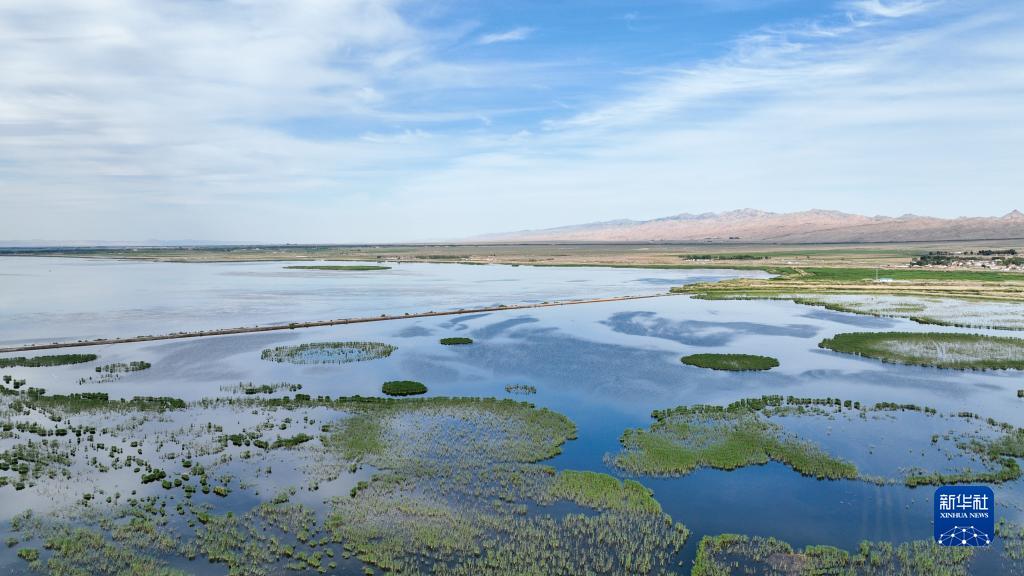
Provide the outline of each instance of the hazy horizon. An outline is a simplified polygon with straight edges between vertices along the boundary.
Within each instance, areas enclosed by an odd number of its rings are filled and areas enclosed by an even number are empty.
[[[1024,173],[1019,157],[1024,136],[1024,12],[1014,2],[950,0],[811,0],[559,3],[422,2],[394,0],[145,3],[115,0],[99,3],[49,0],[0,8],[0,194],[6,216],[0,240],[62,242],[197,238],[205,242],[373,243],[452,240],[490,233],[749,208],[778,212],[823,209],[870,215],[999,216],[1018,208]]]
[[[132,239],[96,238],[54,239],[0,239],[0,248],[26,248],[114,246],[209,246],[213,247],[225,245],[286,245],[290,244],[331,245],[404,244],[460,243],[485,242],[547,242],[551,240],[511,239],[501,238],[521,232],[534,232],[548,230],[566,229],[624,221],[639,223],[652,221],[622,218],[613,220],[593,222],[575,222],[544,229],[498,230],[479,235],[457,238],[424,238],[401,241],[383,241],[347,242],[343,240],[318,242],[271,241],[238,239],[158,238]],[[625,241],[575,240],[559,240],[556,242],[610,242],[676,242],[681,243],[694,242],[706,243],[706,241],[688,240],[629,240]],[[998,219],[1014,215],[1024,217],[1019,210],[1013,209],[1009,213],[978,216],[959,216],[945,219],[952,222],[959,219],[980,218]],[[865,214],[845,213],[843,214],[883,218],[917,217],[924,218],[942,218],[924,214]],[[696,214],[678,213],[653,219],[670,219],[679,216],[718,216],[729,213],[756,209],[740,208],[721,212]],[[821,208],[801,212],[822,212]],[[771,213],[784,216],[797,213]],[[934,239],[927,239],[920,242],[934,242]],[[985,239],[970,239],[971,243]]]

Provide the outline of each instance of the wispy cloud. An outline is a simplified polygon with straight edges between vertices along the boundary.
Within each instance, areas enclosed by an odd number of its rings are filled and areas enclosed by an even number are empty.
[[[846,5],[851,9],[857,12],[868,15],[889,18],[899,18],[919,13],[927,9],[937,1],[935,0],[892,0],[888,1],[878,0],[850,0]]]
[[[669,65],[600,64],[603,75],[595,82],[593,60],[574,68],[537,60],[509,60],[458,59],[451,47],[479,41],[468,28],[425,28],[400,0],[269,0],[253,3],[41,0],[0,5],[0,207],[11,215],[0,234],[8,238],[255,238],[271,241],[366,241],[409,240],[598,220],[751,206],[781,210],[816,207],[899,213],[919,211],[922,204],[948,210],[1009,211],[1024,186],[1018,151],[1024,148],[1024,16],[995,0],[943,0],[943,10],[925,13],[936,2],[844,2],[825,17],[766,25],[736,39],[727,53]],[[522,115],[525,93],[551,103],[548,108]],[[530,29],[493,35],[491,42],[526,38]],[[550,87],[573,75],[583,79],[564,91]],[[963,197],[985,198],[985,202],[963,203]]]
[[[535,28],[525,27],[519,27],[506,31],[481,35],[477,40],[477,44],[486,45],[505,42],[521,41],[526,39],[534,32]]]
[[[626,217],[651,217],[683,211],[719,210],[745,206],[779,210],[796,210],[817,207],[897,214],[921,210],[923,204],[952,217],[970,210],[961,201],[965,194],[981,193],[992,203],[972,213],[996,214],[1012,209],[1024,184],[1024,171],[1015,166],[1011,151],[1024,147],[1023,75],[1008,71],[1024,69],[1024,19],[1012,11],[989,10],[976,14],[955,13],[940,21],[896,29],[865,17],[853,25],[841,17],[766,29],[738,40],[732,52],[690,67],[661,68],[622,88],[618,97],[600,99],[567,118],[548,120],[546,130],[506,153],[464,158],[459,164],[418,181],[407,201],[446,195],[453,205],[467,206],[476,190],[466,183],[486,180],[489,197],[515,199],[502,214],[505,229],[520,229],[537,221],[540,206],[548,225]]]
[[[600,104],[568,119],[547,121],[546,126],[551,129],[598,127],[612,128],[627,125],[640,125],[652,121],[659,122],[688,110],[704,110],[725,98],[746,99],[745,111],[760,108],[761,98],[775,94],[790,98],[800,93],[793,90],[808,91],[835,81],[849,81],[852,89],[860,88],[855,79],[885,72],[874,68],[883,54],[874,52],[887,45],[891,49],[922,35],[920,31],[907,30],[888,38],[871,34],[871,28],[893,16],[865,11],[862,19],[852,24],[848,19],[830,17],[788,25],[767,26],[737,39],[731,52],[718,59],[705,61],[695,66],[666,68],[646,72],[646,78],[628,87],[623,96],[605,104]],[[907,45],[907,55],[913,55],[915,46]],[[857,3],[879,4],[878,0],[864,0]]]

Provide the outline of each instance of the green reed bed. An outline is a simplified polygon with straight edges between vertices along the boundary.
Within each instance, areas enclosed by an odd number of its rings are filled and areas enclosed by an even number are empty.
[[[995,535],[1002,543],[1002,556],[1015,569],[1013,573],[1018,573],[1024,570],[1024,526],[1007,521],[1005,518],[999,518],[996,523],[995,530]]]
[[[152,366],[149,362],[143,361],[133,361],[126,363],[114,363],[96,367],[94,372],[101,373],[109,373],[107,374],[134,372],[148,369]]]
[[[576,432],[574,424],[560,414],[519,401],[475,398],[333,398],[298,395],[290,399],[247,396],[192,403],[190,415],[214,409],[220,423],[189,422],[148,436],[145,445],[161,468],[141,463],[142,472],[164,488],[156,496],[128,497],[121,506],[110,505],[110,492],[91,492],[71,515],[41,519],[20,517],[12,528],[20,547],[40,550],[40,573],[61,574],[72,564],[88,574],[170,574],[182,559],[219,563],[227,573],[260,576],[285,573],[347,573],[464,576],[519,574],[607,574],[666,575],[673,572],[688,531],[663,513],[649,491],[639,484],[592,472],[556,471],[538,462],[558,454]],[[377,471],[348,495],[332,498],[323,512],[290,502],[296,488],[263,496],[216,469],[239,457],[255,470],[309,477],[319,474],[318,467],[334,463],[353,472],[365,463]],[[289,468],[274,452],[250,449],[270,431],[293,427],[304,430],[283,439],[317,467]],[[259,416],[259,422],[241,426],[223,410]],[[588,510],[568,513],[547,506],[569,501]],[[264,501],[242,512],[232,503],[250,501],[254,496]],[[320,430],[319,443],[307,440],[311,430]],[[224,498],[193,499],[199,491]]]
[[[308,343],[292,346],[283,346],[262,350],[261,359],[281,363],[306,364],[339,364],[372,360],[385,358],[391,355],[397,348],[388,344],[376,342],[356,342],[322,342]]]
[[[69,394],[46,395],[41,389],[39,394],[27,394],[22,402],[22,406],[44,410],[59,410],[66,413],[75,413],[87,411],[139,411],[143,412],[154,411],[178,410],[186,408],[186,402],[177,398],[167,397],[136,396],[129,399],[110,399],[107,393],[92,392]]]
[[[611,510],[661,512],[661,506],[648,488],[633,480],[621,481],[609,475],[595,472],[566,470],[558,473],[550,490],[553,498],[569,500],[600,510]]]
[[[125,363],[113,363],[95,367],[95,372],[100,375],[97,380],[92,377],[84,378],[80,378],[78,382],[80,385],[96,383],[107,383],[117,381],[125,374],[146,370],[152,366],[149,362],[143,361],[132,361]]]
[[[420,395],[425,394],[428,390],[426,386],[420,382],[405,380],[399,381],[391,381],[385,382],[382,386],[382,392],[389,396],[396,396],[398,397]]]
[[[13,440],[0,454],[0,489],[10,486],[15,491],[57,481],[67,483],[83,468],[103,475],[113,470],[128,468],[135,470],[146,483],[145,476],[153,470],[142,458],[138,441],[133,441],[129,448],[125,439],[118,438],[123,425],[114,423],[127,421],[139,424],[156,415],[185,408],[187,404],[179,399],[163,397],[136,397],[129,399],[110,399],[106,393],[87,393],[63,395],[48,395],[44,389],[30,387],[19,390],[12,390],[0,385],[0,439]]]
[[[775,461],[785,464],[802,474],[822,479],[857,478],[859,473],[852,463],[830,456],[813,443],[786,435],[779,425],[769,422],[757,412],[704,412],[699,410],[684,414],[677,414],[660,419],[647,430],[627,430],[620,439],[624,450],[612,459],[616,466],[634,473],[657,475],[679,475],[688,473],[699,467],[709,467],[728,470]]]
[[[220,386],[220,391],[235,394],[251,395],[262,394],[273,394],[281,391],[298,392],[302,390],[302,385],[293,383],[283,382],[257,385],[251,382],[232,385],[224,385]]]
[[[698,367],[726,371],[760,371],[769,370],[779,366],[778,359],[766,356],[743,354],[724,354],[702,353],[685,356],[681,358],[682,363]]]
[[[635,482],[621,482],[607,475],[590,472],[560,472],[533,463],[560,453],[560,445],[575,435],[575,426],[561,415],[523,403],[483,399],[438,399],[371,404],[371,408],[340,422],[323,442],[341,457],[372,465],[380,471],[372,481],[360,485],[349,497],[337,498],[324,525],[349,553],[385,572],[455,576],[514,574],[575,574],[598,573],[665,574],[689,533],[664,515],[648,490]],[[526,514],[528,502],[548,504],[562,499],[602,511],[597,514]]]
[[[856,355],[880,360],[884,362],[942,368],[979,370],[998,369],[1024,369],[1024,339],[973,334],[941,333],[873,332],[858,332],[838,334],[821,342],[819,347],[843,353]]]
[[[869,406],[860,402],[835,398],[804,398],[774,395],[740,400],[725,406],[711,405],[683,406],[651,413],[656,422],[647,429],[627,429],[620,439],[623,449],[610,458],[610,463],[629,472],[651,475],[682,475],[702,466],[727,470],[774,461],[782,463],[805,475],[821,479],[860,479],[877,483],[901,482],[908,486],[975,483],[999,483],[1018,479],[1022,474],[1015,458],[1024,457],[1024,430],[990,419],[982,420],[970,412],[940,416],[935,409],[916,405],[882,402]],[[863,477],[854,464],[823,451],[816,444],[786,431],[774,417],[824,417],[832,419],[843,413],[870,426],[869,415],[885,413],[897,418],[902,412],[917,412],[931,417],[967,419],[975,430],[967,434],[951,433],[945,435],[952,443],[951,452],[981,463],[981,468],[952,471],[938,471],[913,468],[902,471],[899,478]],[[928,447],[936,443],[941,435],[933,435]]]
[[[963,484],[978,483],[997,484],[1020,479],[1022,472],[1017,459],[1024,457],[1024,430],[1005,423],[1000,423],[988,418],[985,424],[999,432],[993,436],[972,437],[958,442],[958,446],[963,452],[971,454],[987,466],[986,470],[970,470],[948,473],[913,470],[908,473],[904,481],[909,486]],[[973,418],[974,414],[965,414],[961,417]]]
[[[791,299],[798,304],[822,307],[834,311],[882,317],[905,318],[920,324],[972,328],[986,328],[1008,330],[1018,330],[1024,327],[1024,308],[1019,301],[994,301],[916,296],[835,294],[837,295],[805,296],[791,295]]]
[[[290,437],[278,437],[274,442],[270,444],[270,449],[285,448],[293,448],[314,439],[314,437],[304,433],[300,433]]]
[[[557,471],[542,464],[575,435],[575,426],[562,415],[520,401],[472,398],[332,398],[298,394],[284,399],[245,395],[189,404],[195,411],[209,406],[262,416],[259,423],[224,429],[215,424],[159,434],[149,445],[187,438],[187,443],[146,456],[162,468],[160,497],[121,517],[103,516],[110,493],[97,492],[82,505],[99,515],[84,529],[105,537],[102,546],[85,534],[81,539],[101,552],[75,549],[53,531],[35,539],[19,533],[17,548],[39,550],[40,573],[61,574],[45,567],[78,564],[98,573],[110,573],[96,567],[134,565],[146,573],[171,573],[182,557],[219,563],[229,573],[254,574],[358,572],[453,576],[521,574],[626,574],[665,575],[679,572],[678,553],[690,533],[664,514],[649,490],[637,482],[590,471]],[[655,424],[643,432],[663,442],[668,458],[650,473],[674,473],[691,466],[733,467],[775,459],[816,478],[857,478],[853,466],[786,432],[783,419],[806,417],[864,419],[913,417],[962,420],[978,430],[950,441],[988,469],[929,476],[926,471],[909,471],[905,483],[999,482],[1021,474],[1008,463],[1024,455],[1024,430],[966,413],[944,415],[927,406],[890,402],[868,404],[837,398],[762,396],[722,406],[694,405],[654,412]],[[901,545],[867,542],[854,551],[814,545],[797,551],[784,542],[738,536],[711,537],[700,547],[693,574],[768,573],[946,576],[965,573],[970,554],[917,541]],[[272,448],[294,448],[286,455],[351,471],[371,465],[376,473],[352,490],[330,499],[324,511],[289,503],[289,494],[256,494],[242,482],[213,471],[233,458],[252,462],[253,469],[295,475],[315,491],[311,470],[284,466],[284,454],[250,449],[264,441]],[[255,498],[263,502],[239,512],[235,503]],[[214,504],[199,504],[189,494],[208,493]],[[224,447],[210,439],[221,435],[231,438]],[[1007,542],[1016,537],[1012,527],[1003,527]],[[167,517],[182,519],[176,524],[160,524]],[[150,465],[133,460],[144,472]],[[16,391],[28,401],[29,391]]]
[[[91,362],[97,360],[98,356],[95,354],[64,354],[62,355],[53,355],[30,357],[0,357],[0,368],[21,367],[50,367]]]
[[[482,398],[438,398],[392,400],[345,403],[356,415],[337,421],[321,439],[332,450],[336,450],[347,460],[360,460],[376,466],[397,467],[395,463],[420,458],[461,460],[469,457],[477,466],[490,461],[538,462],[560,454],[560,446],[567,440],[575,438],[575,425],[561,414],[523,402]],[[402,433],[406,428],[417,430],[416,434]]]
[[[845,576],[958,576],[967,575],[974,549],[957,547],[943,547],[933,542],[921,540],[904,543],[897,546],[887,542],[875,542],[863,541],[854,553],[830,546],[809,546],[797,551],[788,543],[772,538],[731,534],[702,537],[690,576],[727,576],[733,574],[841,574]]]
[[[456,345],[468,345],[473,343],[473,339],[466,337],[448,337],[440,339],[440,344],[449,346]]]

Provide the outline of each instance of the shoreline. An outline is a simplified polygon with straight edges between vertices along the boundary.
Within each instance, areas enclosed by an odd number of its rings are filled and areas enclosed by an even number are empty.
[[[142,342],[193,338],[289,330],[351,324],[355,324],[427,317],[446,316],[513,310],[519,310],[607,302],[615,302],[666,297],[678,295],[670,293],[659,293],[648,295],[632,295],[585,299],[552,301],[540,303],[504,305],[461,309],[457,310],[408,313],[397,315],[383,315],[372,317],[361,317],[289,323],[281,325],[238,327],[144,336],[105,338],[85,341],[43,343],[0,347],[0,353],[28,352],[42,350],[85,347]]]

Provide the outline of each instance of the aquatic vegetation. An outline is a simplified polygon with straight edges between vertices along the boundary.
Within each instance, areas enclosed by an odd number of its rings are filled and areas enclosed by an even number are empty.
[[[240,383],[236,385],[225,385],[220,387],[221,391],[230,393],[247,395],[264,394],[272,394],[280,391],[297,392],[303,389],[302,384],[296,384],[284,382],[269,384],[265,384],[257,385],[251,382],[246,383]]]
[[[505,391],[509,393],[516,394],[522,394],[526,395],[530,394],[534,394],[538,391],[535,386],[524,384],[510,384],[505,386]]]
[[[382,392],[390,396],[408,396],[424,394],[427,392],[427,387],[423,384],[419,382],[406,380],[394,381],[385,382],[382,386]]]
[[[321,440],[331,450],[337,451],[346,460],[358,460],[380,467],[398,467],[397,463],[420,458],[469,457],[481,463],[489,460],[527,462],[539,462],[561,453],[560,446],[567,440],[575,438],[575,425],[561,414],[523,402],[485,398],[436,398],[394,399],[370,399],[346,402],[340,406],[356,411],[355,415],[333,424]],[[400,434],[398,430],[405,427],[415,429],[417,434]]]
[[[661,506],[648,488],[637,482],[629,479],[622,481],[606,474],[595,472],[566,470],[558,473],[549,490],[552,498],[569,500],[598,510],[617,510],[628,511],[661,512]]]
[[[1000,432],[996,437],[988,435],[969,438],[958,442],[958,448],[987,464],[991,467],[984,470],[970,470],[943,473],[912,470],[906,475],[905,482],[908,486],[929,485],[943,485],[963,483],[982,483],[997,484],[1018,479],[1023,474],[1016,458],[1024,457],[1024,429],[1018,428],[989,419],[986,423]],[[974,414],[966,413],[961,417],[974,418]]]
[[[313,440],[313,437],[304,433],[301,433],[294,436],[285,438],[281,437],[277,438],[269,447],[273,449],[280,448],[291,448],[312,440]]]
[[[372,488],[336,504],[336,511],[326,522],[335,539],[345,542],[345,547],[362,560],[387,572],[418,575],[463,576],[522,574],[556,574],[568,576],[578,574],[670,574],[674,558],[688,537],[687,529],[658,513],[605,511],[595,515],[578,513],[556,516],[545,514],[525,515],[514,505],[490,505],[456,506],[432,499],[396,499],[395,494],[379,493]]]
[[[231,513],[216,515],[202,512],[201,527],[197,529],[194,544],[195,553],[206,556],[210,562],[226,564],[231,574],[249,574],[260,576],[282,573],[285,568],[298,571],[312,570],[324,574],[329,568],[329,559],[334,557],[335,549],[327,544],[315,513],[305,505],[266,502],[241,515]]]
[[[50,367],[83,363],[95,361],[98,357],[96,354],[64,354],[62,355],[53,355],[30,357],[0,357],[0,368],[19,367]]]
[[[757,371],[768,370],[779,366],[778,359],[766,356],[743,354],[721,354],[703,353],[685,356],[681,358],[682,363],[693,366],[717,370],[734,371]]]
[[[965,547],[943,547],[931,541],[913,541],[895,546],[888,542],[875,542],[863,541],[855,553],[829,546],[810,546],[798,551],[788,543],[772,538],[730,534],[701,538],[691,576],[726,576],[734,573],[783,575],[812,574],[840,574],[854,576],[948,576],[967,575],[973,549]]]
[[[1024,339],[971,334],[946,333],[864,332],[840,334],[822,341],[818,346],[834,351],[877,359],[885,362],[953,369],[1024,369]]]
[[[770,279],[736,279],[679,286],[671,289],[673,293],[691,294],[694,298],[712,300],[787,300],[807,305],[820,306],[836,311],[879,316],[906,318],[924,324],[1021,330],[1024,325],[1024,308],[1018,283],[1024,280],[1024,274],[1012,272],[888,269],[880,273],[893,281],[875,282],[875,270],[862,268],[764,268],[777,276]]]
[[[357,486],[349,497],[336,498],[324,526],[347,552],[386,572],[456,576],[520,574],[575,574],[598,573],[665,574],[689,533],[663,514],[648,490],[634,481],[621,482],[609,476],[590,472],[556,472],[534,463],[559,453],[561,444],[575,436],[575,427],[562,415],[509,400],[444,398],[367,404],[368,410],[339,422],[323,440],[328,449],[345,458],[372,465],[380,471],[371,480]],[[564,499],[599,510],[599,514],[528,514],[526,503],[548,504]]]
[[[103,505],[102,491],[89,492],[70,521],[20,517],[11,525],[18,545],[41,549],[40,572],[58,575],[74,564],[91,574],[172,574],[181,559],[201,559],[224,565],[229,574],[273,575],[288,571],[328,573],[378,573],[382,570],[410,575],[598,574],[603,573],[667,575],[690,533],[665,515],[649,491],[638,483],[591,472],[556,471],[537,462],[558,454],[563,444],[575,436],[575,425],[562,415],[518,401],[474,398],[433,398],[409,399],[305,397],[301,400],[247,396],[194,403],[192,414],[212,406],[268,416],[256,426],[224,428],[235,418],[223,419],[224,424],[190,422],[185,428],[145,438],[161,465],[141,465],[143,480],[163,485],[157,496],[130,497],[123,507]],[[313,413],[324,419],[319,444],[306,432],[279,438],[268,447],[298,447],[294,454],[354,470],[366,464],[375,468],[372,478],[358,482],[349,495],[334,497],[323,511],[290,501],[295,489],[278,492],[245,512],[238,512],[236,493],[244,502],[254,497],[250,487],[214,470],[234,457],[254,460],[255,471],[269,470],[270,451],[248,451],[268,431],[285,426],[314,426]],[[555,503],[571,503],[588,509],[577,512],[575,506],[548,509]],[[199,504],[191,498],[200,491],[211,496]],[[280,453],[273,461],[275,470],[284,465]]]
[[[338,364],[386,358],[398,348],[389,344],[374,342],[318,342],[316,343],[307,343],[294,346],[282,346],[263,350],[261,354],[262,359],[275,362],[286,362],[296,364]]]
[[[97,381],[92,377],[79,379],[79,384],[94,383],[109,383],[120,379],[123,374],[145,370],[151,368],[151,363],[144,361],[134,361],[126,363],[114,363],[95,367],[95,372],[101,375]]]
[[[980,467],[933,470],[918,467],[900,468],[898,477],[888,478],[861,475],[854,464],[823,451],[816,445],[787,431],[781,422],[785,418],[824,418],[831,422],[844,415],[848,420],[870,426],[869,416],[886,414],[893,417],[901,413],[915,413],[942,420],[936,409],[925,406],[880,402],[870,406],[857,401],[834,398],[804,398],[774,395],[743,399],[727,405],[694,405],[654,411],[651,416],[657,421],[648,429],[627,429],[619,439],[624,449],[608,459],[611,464],[633,473],[655,475],[685,474],[699,467],[709,467],[730,470],[773,460],[785,464],[802,474],[822,479],[859,479],[876,483],[901,482],[908,486],[974,483],[1000,483],[1018,479],[1022,473],[1016,459],[1024,456],[1024,430],[992,419],[983,420],[970,412],[947,415],[971,423],[967,430],[933,435],[926,442],[948,457],[957,456],[980,463]]]
[[[883,317],[906,318],[921,324],[925,324],[971,328],[989,328],[1011,330],[1024,330],[1024,303],[1008,301],[993,302],[981,300],[913,296],[865,295],[806,295],[792,298],[799,304],[818,306],[835,311]]]
[[[96,411],[158,411],[183,409],[187,406],[184,401],[176,398],[165,397],[136,396],[129,399],[112,399],[105,393],[92,392],[63,395],[46,395],[44,390],[37,395],[27,394],[23,402],[23,406],[44,410],[60,410],[67,413],[74,413],[91,410]]]
[[[35,549],[24,549],[24,557],[19,551],[19,556],[28,561],[34,569],[56,576],[91,574],[142,574],[158,576],[185,576],[185,572],[168,567],[167,563],[154,555],[144,553],[136,546],[122,545],[108,541],[100,531],[86,528],[76,528],[55,524],[35,527],[37,534],[43,541],[43,547],[48,553],[44,563],[39,551]]]
[[[440,339],[440,344],[445,345],[464,345],[473,344],[473,339],[466,337],[448,337]]]
[[[611,459],[615,466],[638,474],[667,475],[685,474],[699,467],[710,467],[729,470],[774,460],[787,465],[802,474],[822,479],[858,478],[858,471],[852,463],[832,457],[810,442],[785,433],[781,426],[768,421],[756,403],[741,402],[725,407],[699,405],[654,412],[656,421],[648,430],[636,429],[626,430],[620,439],[623,450]]]
[[[134,361],[127,363],[114,363],[96,367],[94,372],[101,373],[119,373],[139,371],[149,369],[152,365],[145,361]]]
[[[390,270],[391,266],[367,265],[293,265],[283,267],[286,269],[310,270],[329,271],[369,271]]]
[[[1004,518],[999,518],[996,523],[995,528],[995,535],[1002,543],[1002,555],[1015,569],[1014,574],[1024,568],[1024,526],[1009,522]]]

